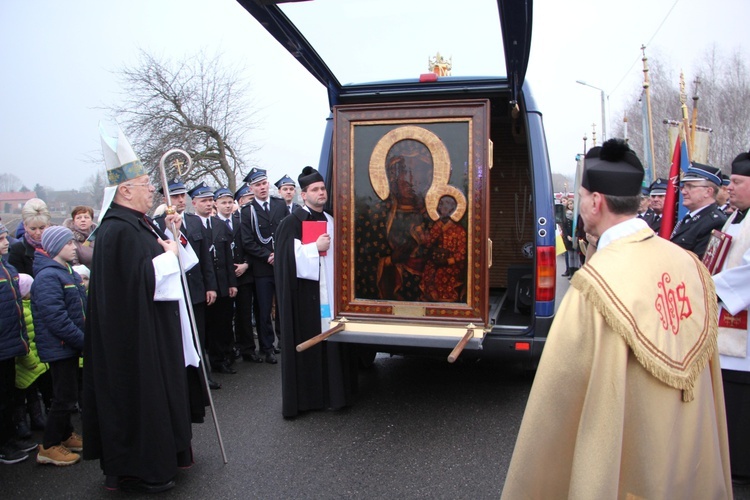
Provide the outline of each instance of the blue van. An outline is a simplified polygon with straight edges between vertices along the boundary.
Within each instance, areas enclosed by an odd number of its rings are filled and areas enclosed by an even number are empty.
[[[238,0],[242,6],[321,83],[328,95],[331,113],[327,120],[318,170],[323,174],[330,191],[330,208],[335,218],[336,297],[334,307],[336,333],[327,340],[360,344],[371,352],[434,354],[458,357],[515,360],[534,365],[540,356],[554,315],[556,278],[555,231],[552,181],[542,117],[525,80],[531,37],[532,1],[482,0],[460,4],[413,0],[353,1],[339,0],[296,2],[266,0]],[[453,75],[454,57],[456,66],[463,64],[484,76]],[[458,47],[450,59],[434,52],[438,43]],[[500,76],[504,57],[506,76]]]

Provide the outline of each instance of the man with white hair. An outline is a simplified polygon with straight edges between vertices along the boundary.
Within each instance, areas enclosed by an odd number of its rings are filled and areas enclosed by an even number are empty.
[[[179,244],[169,240],[145,213],[151,208],[155,190],[144,167],[121,131],[118,138],[110,138],[102,131],[102,144],[107,170],[108,185],[101,223],[96,232],[85,333],[84,396],[83,431],[86,441],[83,459],[99,459],[107,488],[154,493],[172,488],[178,468],[191,465],[191,427],[185,369],[186,364],[197,366],[198,359],[190,339],[184,342],[181,324],[184,301],[177,255]],[[169,214],[167,223],[179,226],[180,220],[178,214]]]

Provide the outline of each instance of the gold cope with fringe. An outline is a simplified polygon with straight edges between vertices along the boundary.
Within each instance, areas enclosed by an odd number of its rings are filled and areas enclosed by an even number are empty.
[[[642,366],[652,375],[669,386],[683,391],[683,401],[688,402],[694,400],[693,387],[696,379],[705,367],[717,347],[717,329],[718,309],[715,290],[711,276],[693,253],[687,252],[694,262],[695,266],[686,266],[676,269],[674,265],[663,267],[658,254],[659,241],[651,230],[644,229],[606,248],[607,260],[596,259],[597,254],[571,279],[571,284],[585,296],[605,319],[608,325],[624,339]],[[638,262],[640,267],[645,266],[654,279],[647,288],[628,287],[633,262]],[[635,242],[644,242],[652,238],[654,244],[626,245]],[[628,246],[628,252],[619,251],[620,243]],[[616,292],[609,284],[617,286]]]

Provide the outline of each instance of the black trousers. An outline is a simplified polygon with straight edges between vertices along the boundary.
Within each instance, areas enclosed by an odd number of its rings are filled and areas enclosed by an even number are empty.
[[[77,410],[78,390],[78,373],[79,357],[75,357],[49,362],[49,369],[52,375],[53,395],[51,408],[46,421],[43,440],[43,447],[48,448],[57,445],[70,437],[73,431],[71,416]]]
[[[236,342],[242,354],[251,354],[257,350],[255,342],[252,321],[254,307],[258,304],[254,299],[254,283],[247,283],[238,286],[238,290],[234,304],[234,329]]]
[[[0,446],[3,445],[16,435],[12,418],[15,382],[15,358],[12,357],[4,360],[0,360]]]
[[[722,375],[725,401],[731,470],[731,474],[750,478],[750,427],[748,423],[750,419],[750,372],[722,369]]]
[[[232,312],[234,299],[228,296],[224,297],[218,297],[214,303],[206,308],[206,335],[208,342],[208,347],[211,363],[222,362],[230,359],[233,343],[232,318]]]
[[[256,325],[258,333],[258,342],[262,353],[272,352],[274,341],[274,330],[271,315],[275,293],[275,282],[273,276],[255,276],[255,290],[259,307],[259,314],[256,318]]]

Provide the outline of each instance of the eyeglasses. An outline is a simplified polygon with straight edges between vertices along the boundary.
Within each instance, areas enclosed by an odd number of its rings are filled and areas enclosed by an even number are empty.
[[[130,183],[124,184],[129,187],[141,186],[150,187],[154,185],[150,182],[146,182],[142,183]]]
[[[708,185],[701,185],[689,183],[685,183],[679,188],[684,189],[691,190],[697,187],[700,187],[709,188],[712,186]]]

